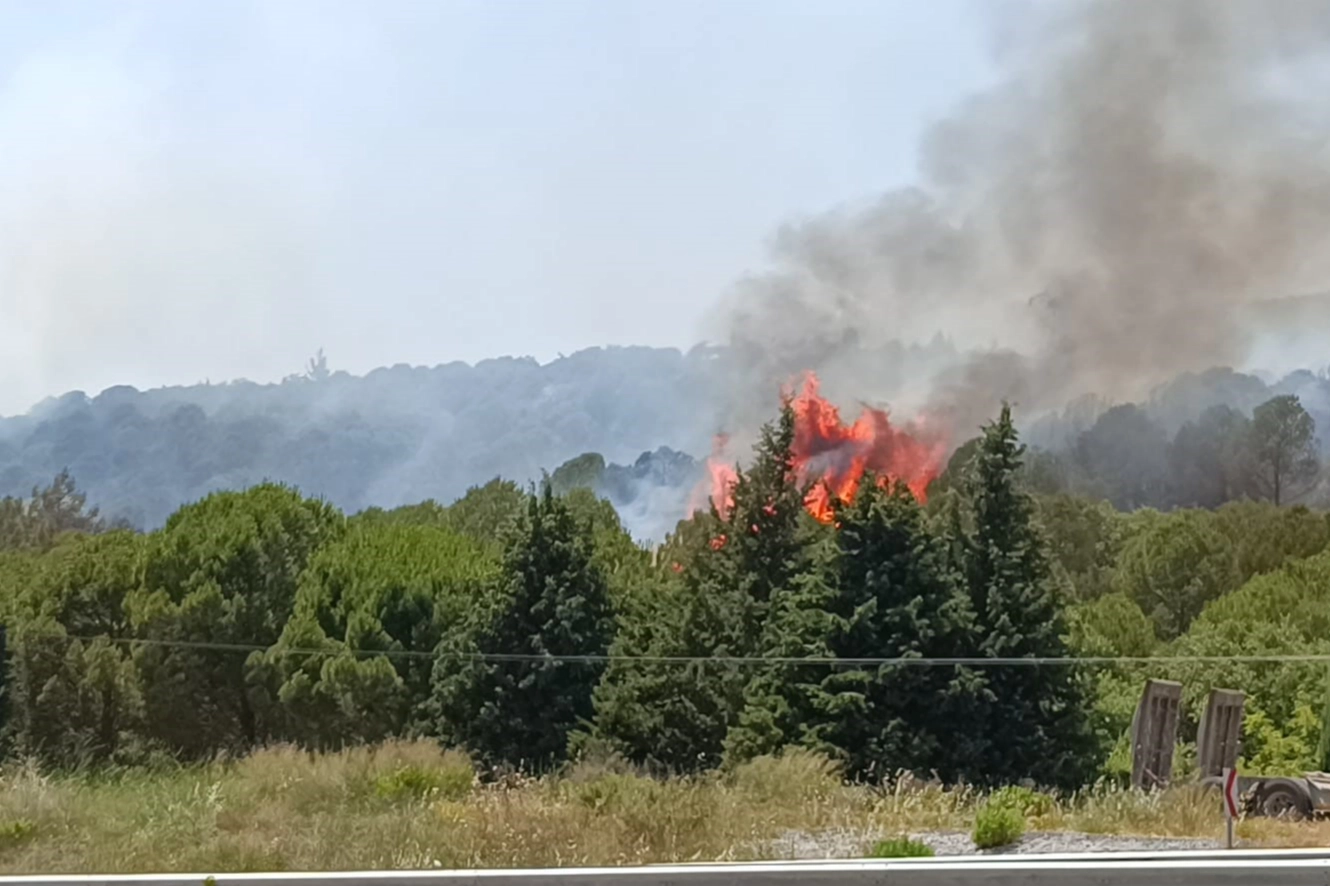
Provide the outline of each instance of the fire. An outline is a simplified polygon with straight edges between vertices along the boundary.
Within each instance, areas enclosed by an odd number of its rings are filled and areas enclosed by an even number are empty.
[[[903,481],[920,501],[924,501],[927,486],[940,472],[945,454],[945,444],[939,439],[926,442],[921,427],[899,428],[893,426],[886,411],[865,406],[852,425],[844,425],[837,408],[820,395],[818,378],[811,372],[806,375],[802,391],[790,401],[795,414],[795,434],[793,453],[796,475],[801,483],[815,481],[804,503],[811,513],[822,522],[831,522],[833,497],[851,502],[865,471],[873,471],[883,484],[896,480]]]
[[[882,484],[902,480],[920,501],[924,500],[929,483],[939,474],[947,451],[943,435],[916,422],[900,427],[892,425],[887,411],[865,406],[852,424],[843,423],[838,408],[821,396],[817,376],[809,371],[799,392],[786,397],[794,413],[795,431],[792,452],[796,480],[802,485],[811,485],[804,504],[816,519],[828,523],[833,519],[832,500],[852,501],[864,474],[871,470]],[[711,500],[723,517],[733,504],[732,490],[737,477],[732,459],[725,459],[728,438],[718,436],[708,467]]]
[[[706,463],[708,475],[705,486],[700,486],[694,490],[688,505],[688,513],[693,513],[706,507],[709,502],[714,502],[723,517],[727,512],[732,499],[732,490],[739,477],[733,462],[727,458],[729,435],[719,434],[714,438],[712,452]]]

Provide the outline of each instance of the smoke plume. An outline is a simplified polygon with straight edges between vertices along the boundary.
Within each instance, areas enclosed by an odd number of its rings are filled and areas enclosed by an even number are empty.
[[[1007,7],[993,45],[1003,73],[994,88],[969,100],[927,132],[920,146],[921,185],[787,226],[774,237],[772,271],[741,282],[725,306],[727,332],[742,360],[737,394],[745,402],[804,367],[822,372],[830,392],[950,413],[959,434],[966,435],[1008,397],[1028,416],[1090,391],[1111,398],[1135,398],[1176,372],[1243,363],[1252,342],[1245,322],[1253,302],[1325,289],[1330,235],[1330,122],[1320,97],[1327,82],[1330,4],[1300,0],[1213,3],[1206,0],[1106,1]],[[938,328],[969,349],[969,356],[942,371],[906,372],[892,376],[865,370],[863,353],[892,338],[929,336]]]

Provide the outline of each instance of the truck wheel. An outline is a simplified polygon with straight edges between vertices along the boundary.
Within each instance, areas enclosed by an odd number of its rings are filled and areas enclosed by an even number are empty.
[[[1306,800],[1298,791],[1289,785],[1272,785],[1261,794],[1260,804],[1261,814],[1266,817],[1297,821],[1307,818]]]

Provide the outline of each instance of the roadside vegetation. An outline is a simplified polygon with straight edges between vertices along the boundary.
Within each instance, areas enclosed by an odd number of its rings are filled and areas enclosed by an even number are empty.
[[[1044,492],[1007,407],[957,454],[922,502],[907,486],[869,479],[824,522],[811,515],[791,464],[795,417],[788,406],[764,432],[724,508],[694,514],[654,552],[632,542],[611,504],[561,470],[538,492],[496,479],[447,507],[433,502],[351,515],[279,484],[214,494],[179,509],[160,530],[145,534],[106,526],[65,473],[27,499],[0,499],[0,619],[6,638],[0,766],[0,869],[24,872],[458,867],[599,864],[781,857],[794,834],[852,834],[837,854],[910,853],[919,835],[946,830],[995,849],[1042,831],[1213,838],[1222,826],[1217,801],[1191,788],[1197,713],[1211,686],[1248,692],[1241,767],[1266,774],[1324,767],[1330,747],[1325,664],[1253,659],[1329,653],[1330,525],[1323,513],[1267,501],[1228,502],[1213,510],[1131,511],[1067,493]],[[1144,680],[1154,676],[1183,681],[1184,705],[1174,789],[1147,795],[1127,790],[1129,724]],[[1330,834],[1322,825],[1243,824],[1242,838],[1272,844],[1325,844]],[[937,783],[900,778],[902,772],[928,773]]]
[[[1031,803],[1012,802],[1012,797],[900,778],[876,787],[847,784],[831,762],[805,751],[759,758],[727,771],[657,781],[621,763],[579,764],[545,777],[482,778],[465,757],[428,742],[400,742],[319,754],[286,747],[261,750],[242,759],[187,766],[48,775],[31,765],[10,765],[0,776],[0,873],[189,871],[194,872],[604,865],[779,858],[781,839],[790,832],[859,834],[852,855],[894,857],[926,854],[918,835],[930,832],[971,832],[999,811],[1007,844],[1011,829],[1221,839],[1223,828],[1216,797],[1182,787],[1149,795],[1107,785],[1059,796],[1030,792]],[[1325,845],[1330,825],[1265,821],[1241,822],[1238,833],[1243,842],[1262,845]]]

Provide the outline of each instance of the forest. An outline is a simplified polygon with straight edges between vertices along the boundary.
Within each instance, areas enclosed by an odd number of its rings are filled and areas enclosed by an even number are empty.
[[[1330,654],[1330,521],[1302,502],[1317,494],[1320,456],[1315,419],[1294,393],[1259,399],[1249,412],[1223,404],[1205,407],[1166,434],[1140,406],[1107,409],[1064,450],[1027,447],[1007,406],[957,451],[921,501],[891,478],[868,476],[826,523],[811,516],[791,461],[795,417],[788,405],[769,423],[736,478],[731,506],[682,519],[659,545],[636,542],[604,488],[623,479],[594,451],[570,460],[536,485],[495,478],[453,500],[347,512],[291,485],[269,482],[202,495],[147,532],[101,514],[67,471],[27,495],[0,499],[0,620],[5,626],[5,753],[59,769],[206,760],[284,743],[325,751],[395,738],[428,739],[466,751],[490,773],[549,771],[578,758],[621,759],[660,774],[721,769],[792,747],[833,757],[849,777],[874,783],[906,771],[984,786],[1025,782],[1064,788],[1124,777],[1130,766],[1125,736],[1144,679],[1179,678],[1186,687],[1183,765],[1203,694],[1216,685],[1249,693],[1243,766],[1266,772],[1326,767],[1329,698],[1325,663],[1277,658]]]

